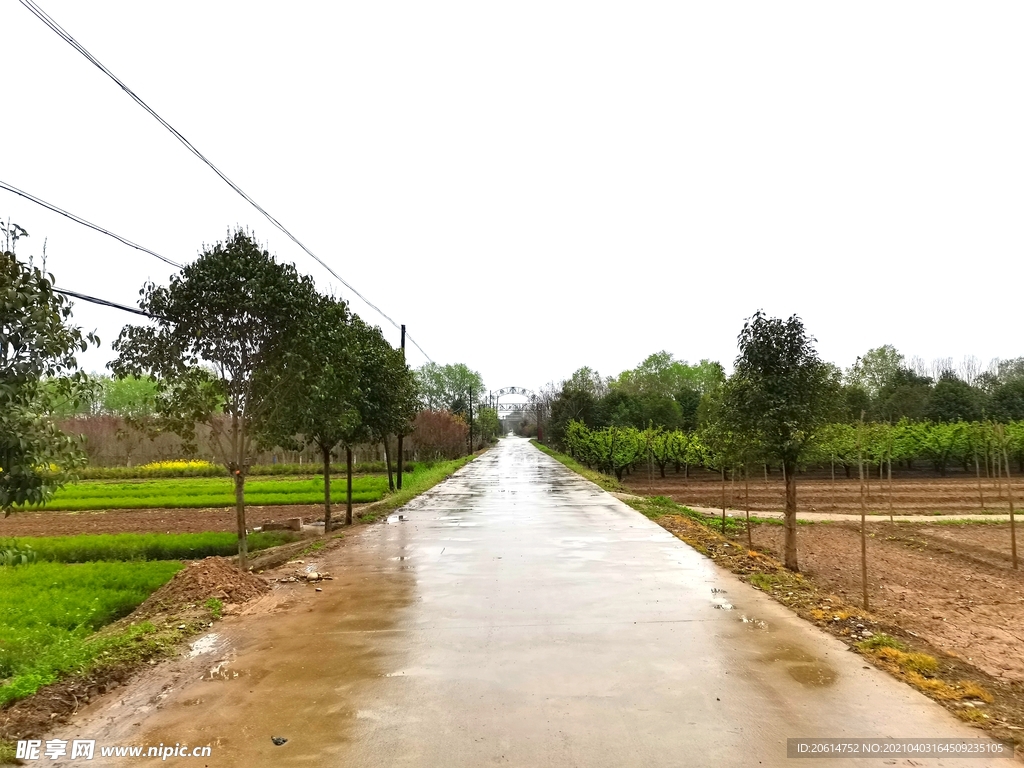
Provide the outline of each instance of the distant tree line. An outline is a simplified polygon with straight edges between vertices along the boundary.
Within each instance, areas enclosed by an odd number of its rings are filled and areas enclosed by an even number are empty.
[[[976,362],[954,369],[951,361],[938,361],[930,377],[919,360],[910,364],[890,345],[870,350],[845,372],[820,358],[799,317],[778,320],[759,312],[747,320],[739,336],[733,375],[727,377],[721,364],[705,360],[693,366],[662,351],[615,377],[603,378],[590,368],[579,369],[552,392],[549,407],[549,438],[579,460],[619,478],[641,466],[656,466],[663,476],[667,468],[685,472],[696,465],[727,477],[757,469],[780,471],[785,482],[785,562],[792,569],[798,568],[796,541],[797,474],[808,467],[828,467],[848,474],[876,469],[876,475],[923,461],[941,475],[955,467],[979,476],[1007,478],[1012,470],[1024,472],[1024,358],[996,362],[983,372]]]

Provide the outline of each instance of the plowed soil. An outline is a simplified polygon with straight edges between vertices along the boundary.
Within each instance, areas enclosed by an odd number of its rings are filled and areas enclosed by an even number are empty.
[[[868,541],[868,576],[870,609],[876,616],[915,633],[934,646],[956,654],[992,676],[1010,683],[1024,683],[1024,571],[1011,568],[1009,524],[940,526],[924,524],[879,522],[871,526]],[[801,571],[819,584],[858,605],[861,599],[859,526],[843,523],[803,525],[798,528],[798,549]],[[783,527],[763,524],[754,528],[753,543],[781,557]]]
[[[964,475],[943,478],[912,474],[894,474],[892,489],[892,509],[895,514],[944,515],[955,514],[1006,513],[1010,510],[1006,487],[1000,490],[996,478],[981,478],[981,491],[977,478]],[[702,470],[691,470],[689,478],[668,470],[664,479],[655,466],[652,479],[645,470],[624,477],[624,485],[639,494],[667,496],[680,503],[715,508],[722,504],[723,493],[721,476]],[[797,485],[798,505],[800,513],[861,513],[860,486],[858,479],[848,479],[838,470],[835,482],[820,473],[799,475]],[[748,489],[740,476],[725,483],[726,506],[742,510],[745,503],[745,493],[749,492],[750,510],[755,511],[782,511],[784,504],[784,484],[779,473],[775,472],[766,479],[763,475],[751,476]],[[869,514],[887,515],[890,508],[888,482],[873,473],[866,486],[866,501]],[[1015,510],[1024,506],[1024,482],[1018,480],[1013,487]]]
[[[82,534],[234,532],[236,528],[235,510],[231,508],[208,509],[159,509],[74,512],[18,512],[5,519],[0,518],[0,537],[77,535]],[[247,507],[247,521],[250,526],[260,526],[271,521],[283,521],[289,518],[301,517],[305,523],[323,519],[323,505],[287,505],[279,506]],[[334,507],[332,515],[333,520],[344,519],[345,509],[343,504]],[[365,505],[354,505],[355,514]]]

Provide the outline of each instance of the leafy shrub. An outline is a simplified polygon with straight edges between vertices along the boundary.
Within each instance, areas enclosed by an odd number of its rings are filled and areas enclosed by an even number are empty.
[[[171,460],[163,461],[151,462],[140,466],[139,469],[144,471],[168,469],[175,470],[202,470],[218,466],[204,460]]]
[[[9,566],[26,565],[37,561],[38,553],[32,547],[22,542],[18,542],[15,538],[0,544],[0,566]]]

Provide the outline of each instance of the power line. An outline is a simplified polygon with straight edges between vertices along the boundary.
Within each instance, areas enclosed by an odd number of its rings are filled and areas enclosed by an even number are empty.
[[[115,239],[124,244],[155,257],[176,268],[181,269],[182,265],[155,252],[143,246],[137,244],[100,226],[86,220],[0,180],[0,188],[11,192],[76,222]]]
[[[48,27],[112,80],[191,152],[212,170],[238,194],[264,216],[268,221],[282,232],[360,299],[399,330],[401,326],[346,281],[325,262],[308,248],[275,218],[229,178],[178,131],[154,110],[106,67],[69,33],[65,30],[33,0],[19,0],[24,6]],[[407,339],[431,362],[432,360],[423,349],[408,333]]]
[[[99,305],[117,309],[153,319],[161,319],[160,317],[140,309],[134,308],[114,302],[68,290],[54,287],[52,290],[56,293]]]

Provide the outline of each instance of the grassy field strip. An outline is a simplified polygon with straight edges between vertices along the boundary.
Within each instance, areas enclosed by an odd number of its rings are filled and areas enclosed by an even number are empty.
[[[171,461],[133,467],[115,467],[87,466],[79,471],[79,477],[84,480],[115,480],[202,477],[229,477],[226,466],[199,462],[184,466],[187,462]],[[297,476],[306,477],[324,474],[320,463],[290,464],[280,463],[251,466],[248,476]],[[354,471],[355,475],[384,474],[387,470],[386,465],[378,460],[355,464]],[[335,463],[332,467],[332,477],[344,479],[346,472],[344,464]],[[422,464],[418,462],[407,462],[405,472],[409,474]]]
[[[79,511],[109,509],[226,507],[234,505],[233,482],[228,478],[181,478],[122,482],[100,481],[83,481],[68,486],[58,492],[44,508],[55,511]],[[246,503],[257,506],[303,504],[322,504],[324,500],[323,477],[297,479],[293,478],[251,479],[246,484]],[[382,500],[388,486],[386,476],[362,476],[353,479],[353,500],[359,504]],[[332,481],[332,499],[344,500],[345,479]],[[414,481],[418,473],[405,476]]]
[[[126,615],[184,566],[176,561],[130,563],[102,562],[77,564],[39,563],[25,566],[0,568],[0,679],[0,706],[28,695],[61,676],[81,669],[109,648],[110,643],[128,642],[124,639],[90,642],[87,637],[103,626]]]
[[[20,537],[16,541],[19,548],[30,547],[41,561],[64,563],[80,563],[98,561],[122,561],[198,559],[213,556],[231,556],[237,553],[237,537],[235,533],[208,532],[181,534],[112,534],[42,537]],[[298,534],[290,531],[269,531],[250,534],[248,538],[249,551],[254,552],[298,540]]]

